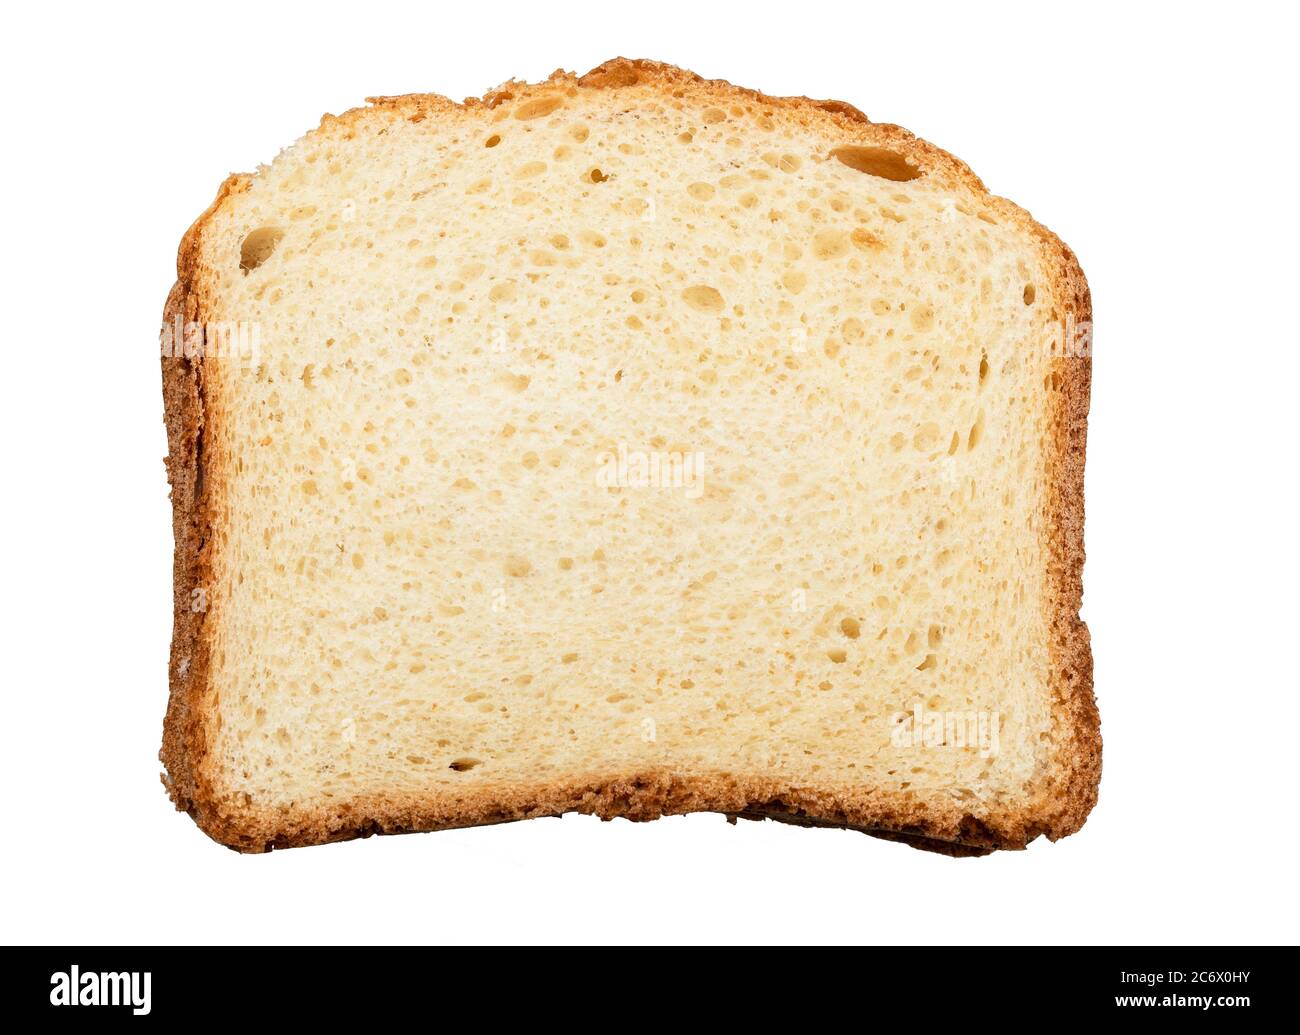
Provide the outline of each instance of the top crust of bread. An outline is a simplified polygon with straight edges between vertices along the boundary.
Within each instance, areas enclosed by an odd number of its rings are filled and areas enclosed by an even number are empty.
[[[1096,801],[1101,768],[1101,745],[1088,630],[1078,616],[1082,597],[1084,463],[1092,361],[1087,353],[1053,358],[1052,376],[1057,385],[1048,462],[1050,490],[1044,548],[1049,561],[1047,596],[1056,765],[1037,801],[1022,809],[980,817],[922,801],[905,803],[866,789],[852,797],[741,774],[688,776],[657,770],[625,772],[595,781],[580,780],[466,793],[451,806],[396,794],[350,803],[340,808],[233,817],[221,809],[206,763],[204,716],[211,703],[205,614],[190,607],[193,590],[207,584],[212,559],[206,549],[214,513],[204,484],[222,477],[203,447],[208,408],[202,359],[163,358],[162,366],[174,535],[174,633],[170,662],[170,694],[161,753],[165,785],[177,808],[189,812],[212,838],[243,852],[321,843],[374,834],[462,827],[571,812],[642,820],[695,811],[853,828],[955,856],[1022,848],[1040,834],[1054,840],[1079,830]],[[1071,249],[1011,202],[991,196],[966,164],[898,126],[872,123],[855,107],[839,101],[771,97],[653,61],[617,58],[579,77],[559,70],[539,85],[511,81],[463,105],[433,94],[370,98],[370,106],[323,118],[317,133],[343,133],[368,120],[391,118],[418,120],[552,94],[636,88],[727,103],[749,98],[838,140],[891,149],[934,179],[978,192],[1003,219],[1037,241],[1044,269],[1055,273],[1045,287],[1058,320],[1090,325],[1091,303],[1087,282]],[[167,299],[163,324],[202,322],[213,305],[200,260],[200,240],[215,215],[231,197],[248,190],[253,177],[236,173],[223,183],[213,203],[187,232],[179,248],[176,283]]]

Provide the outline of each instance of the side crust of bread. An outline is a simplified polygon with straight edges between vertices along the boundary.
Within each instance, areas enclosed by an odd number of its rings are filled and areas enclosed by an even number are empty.
[[[683,775],[663,770],[592,774],[566,782],[478,789],[439,801],[400,795],[367,797],[316,809],[230,813],[204,767],[208,756],[204,718],[215,697],[209,679],[207,623],[213,614],[198,602],[211,566],[207,546],[215,508],[211,486],[220,483],[222,458],[205,455],[205,428],[218,417],[205,393],[203,360],[164,355],[162,369],[174,535],[174,632],[170,657],[170,693],[162,742],[163,783],[177,809],[188,812],[214,840],[244,852],[326,843],[377,834],[459,828],[575,812],[640,821],[699,811],[817,826],[849,828],[953,856],[983,855],[994,849],[1021,849],[1041,834],[1054,840],[1079,830],[1096,801],[1101,769],[1100,723],[1094,697],[1089,633],[1079,614],[1082,596],[1084,463],[1091,374],[1090,350],[1065,350],[1051,360],[1056,404],[1050,453],[1045,552],[1049,560],[1052,689],[1057,762],[1039,801],[1021,811],[975,817],[956,808],[940,810],[857,787],[831,792],[732,773]],[[965,163],[896,126],[871,123],[860,111],[844,102],[771,97],[655,62],[619,58],[578,77],[559,70],[542,84],[508,83],[463,107],[492,106],[546,89],[592,90],[647,86],[667,92],[686,90],[724,102],[744,95],[803,120],[832,121],[846,139],[897,150],[927,173],[939,173],[985,196],[1001,215],[1038,240],[1056,317],[1064,326],[1091,326],[1091,298],[1082,270],[1070,249],[1013,203],[990,195]],[[206,223],[229,197],[248,189],[252,177],[238,173],[225,180],[212,204],[183,237],[178,256],[178,278],[166,301],[164,326],[202,321],[213,310],[200,278],[199,242]],[[322,123],[359,121],[383,107],[430,115],[460,107],[437,94],[370,99],[373,106],[323,118]]]

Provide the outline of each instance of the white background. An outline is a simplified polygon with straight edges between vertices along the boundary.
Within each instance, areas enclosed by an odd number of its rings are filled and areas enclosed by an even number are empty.
[[[708,3],[272,4],[10,5],[3,48],[4,122],[4,558],[2,928],[6,942],[602,941],[635,942],[1296,942],[1297,554],[1295,549],[1297,204],[1295,30],[1283,5],[1031,4]],[[215,845],[166,800],[158,760],[171,622],[171,537],[156,332],[180,237],[230,170],[251,170],[318,122],[373,95],[430,90],[463,99],[513,77],[538,80],[559,66],[581,72],[615,55],[653,57],[772,93],[848,99],[878,121],[898,122],[967,160],[993,191],[1020,202],[1075,247],[1092,285],[1097,333],[1088,457],[1085,616],[1092,628],[1105,749],[1100,803],[1079,835],[980,860],[952,860],[855,834],[692,816],[639,825],[577,817],[244,857]]]

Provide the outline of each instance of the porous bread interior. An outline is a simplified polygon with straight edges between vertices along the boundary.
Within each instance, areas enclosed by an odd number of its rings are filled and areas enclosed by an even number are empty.
[[[892,180],[901,170],[850,150],[837,156],[825,128],[750,99],[718,106],[706,92],[557,91],[489,108],[384,111],[328,123],[267,166],[209,219],[198,244],[207,320],[251,322],[260,330],[257,361],[206,361],[205,454],[221,487],[214,491],[205,633],[210,645],[205,773],[228,809],[271,810],[394,795],[451,800],[470,790],[657,769],[688,774],[745,771],[797,784],[863,789],[979,814],[1024,807],[1053,763],[1045,524],[1052,318],[1037,245],[975,190],[938,175]],[[895,745],[894,718],[919,704],[932,712],[996,715],[1000,750]],[[620,446],[630,452],[703,456],[701,488],[599,485],[597,472]]]

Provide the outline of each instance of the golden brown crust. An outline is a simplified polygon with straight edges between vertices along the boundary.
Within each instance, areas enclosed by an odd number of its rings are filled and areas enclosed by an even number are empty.
[[[203,453],[208,412],[204,404],[203,357],[187,355],[185,337],[189,328],[204,325],[202,292],[196,283],[199,238],[207,222],[229,195],[248,189],[249,177],[235,174],[223,182],[213,202],[185,234],[178,249],[177,276],[164,308],[161,366],[168,449],[166,464],[171,491],[174,542],[173,591],[174,628],[169,661],[169,698],[160,757],[165,769],[163,782],[178,809],[193,812],[213,797],[203,778],[201,763],[206,753],[202,703],[208,690],[208,643],[202,632],[209,615],[207,594],[209,557],[206,549],[211,529],[209,498],[211,464]]]
[[[205,428],[215,417],[205,396],[202,359],[163,358],[163,377],[175,541],[175,628],[171,654],[170,693],[161,756],[169,795],[214,839],[245,852],[317,844],[374,834],[448,829],[575,812],[640,821],[701,810],[808,825],[844,827],[954,856],[981,855],[998,848],[1022,848],[1041,833],[1054,840],[1079,829],[1096,800],[1101,750],[1088,632],[1078,617],[1083,559],[1083,471],[1090,378],[1090,353],[1075,354],[1066,331],[1064,352],[1052,359],[1052,446],[1048,461],[1047,541],[1052,680],[1059,759],[1041,799],[1025,812],[977,816],[864,789],[812,790],[769,778],[731,774],[682,775],[655,770],[427,796],[393,795],[280,813],[235,810],[205,776],[204,706],[209,694],[205,610],[193,607],[194,591],[206,585],[214,458],[204,452]],[[899,127],[872,123],[857,109],[843,102],[767,96],[657,62],[617,58],[580,77],[558,70],[543,84],[508,83],[462,105],[436,95],[370,98],[371,107],[322,118],[321,125],[349,134],[378,111],[417,121],[435,114],[499,108],[506,101],[558,91],[646,88],[677,97],[689,93],[730,101],[752,99],[847,142],[860,141],[896,149],[928,176],[983,195],[991,210],[1040,240],[1050,303],[1063,328],[1091,321],[1088,286],[1072,252],[1013,203],[991,196],[966,164]],[[178,254],[178,280],[167,301],[164,323],[202,321],[205,306],[198,254],[203,228],[228,196],[248,188],[249,176],[231,176],[183,241]]]
[[[898,799],[876,799],[867,791],[798,788],[784,779],[717,773],[682,775],[654,769],[625,774],[608,774],[433,795],[401,794],[364,798],[323,807],[275,811],[229,811],[217,796],[195,798],[185,806],[202,828],[217,841],[246,853],[327,843],[374,835],[455,829],[575,813],[640,822],[698,812],[719,812],[731,818],[770,819],[797,825],[848,829],[954,856],[983,855],[997,848],[1023,848],[1024,830],[1013,817],[1002,817],[1003,825],[992,827],[969,816],[946,818],[926,809],[924,803],[903,804]]]
[[[1100,719],[1094,696],[1092,658],[1088,628],[1079,616],[1082,600],[1082,574],[1084,563],[1084,476],[1091,373],[1092,311],[1090,290],[1074,253],[1051,232],[1037,226],[1049,264],[1059,271],[1053,292],[1061,333],[1059,350],[1052,360],[1052,387],[1057,399],[1052,428],[1053,442],[1048,454],[1048,538],[1052,683],[1058,727],[1065,734],[1059,750],[1058,779],[1045,795],[1043,831],[1052,841],[1079,830],[1096,802],[1101,774]]]
[[[198,701],[197,688],[203,683],[195,667],[201,615],[193,610],[193,591],[200,586],[198,560],[202,545],[198,507],[199,442],[202,432],[202,408],[199,401],[197,364],[182,356],[166,355],[176,347],[174,342],[165,343],[161,362],[168,449],[166,463],[173,507],[174,561],[173,568],[174,628],[169,665],[170,694],[160,758],[167,772],[163,780],[178,807],[195,797],[193,732]],[[178,281],[169,293],[163,317],[163,335],[171,334],[179,319],[182,327],[192,319],[193,301],[186,293],[183,282]]]

